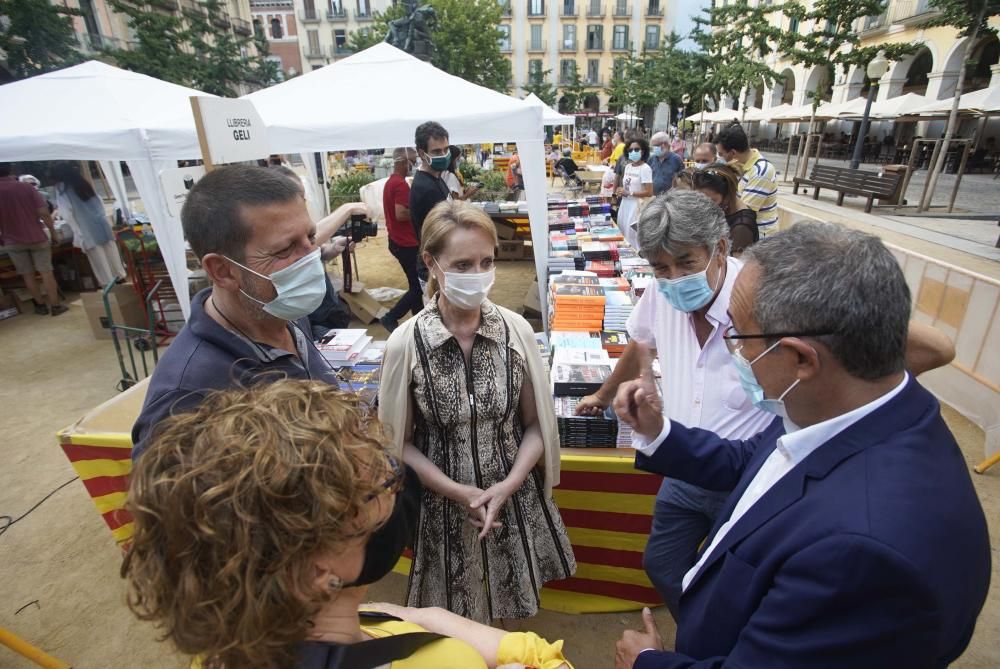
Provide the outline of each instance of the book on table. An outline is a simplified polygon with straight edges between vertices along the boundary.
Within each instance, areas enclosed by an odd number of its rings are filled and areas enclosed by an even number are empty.
[[[579,397],[591,394],[598,390],[611,373],[611,364],[584,364],[554,363],[552,368],[553,390],[555,396],[574,396]]]

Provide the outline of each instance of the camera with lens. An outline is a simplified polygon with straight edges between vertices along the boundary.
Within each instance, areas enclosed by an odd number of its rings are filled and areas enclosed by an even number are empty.
[[[368,237],[373,237],[377,236],[377,224],[367,219],[364,214],[352,214],[349,221],[342,226],[333,236],[347,236],[352,242],[357,243]]]

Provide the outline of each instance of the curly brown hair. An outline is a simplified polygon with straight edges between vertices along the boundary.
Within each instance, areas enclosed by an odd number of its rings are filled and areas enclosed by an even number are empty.
[[[133,471],[126,506],[134,517],[135,534],[120,573],[128,581],[128,605],[140,619],[154,621],[181,652],[201,656],[205,667],[247,667],[267,669],[292,665],[294,644],[305,639],[311,619],[332,594],[316,590],[312,568],[316,555],[337,551],[347,541],[369,534],[377,521],[363,511],[395,467],[386,447],[389,442],[379,423],[360,408],[356,397],[319,381],[284,380],[247,389],[224,390],[208,395],[196,411],[166,418]]]

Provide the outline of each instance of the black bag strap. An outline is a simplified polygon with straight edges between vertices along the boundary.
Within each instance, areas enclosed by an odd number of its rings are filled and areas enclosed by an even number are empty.
[[[307,642],[299,645],[299,669],[372,669],[409,657],[428,644],[448,637],[430,632],[414,632],[373,639],[355,644],[343,645],[320,642]],[[362,617],[386,620],[400,620],[390,615],[372,612],[362,612]]]

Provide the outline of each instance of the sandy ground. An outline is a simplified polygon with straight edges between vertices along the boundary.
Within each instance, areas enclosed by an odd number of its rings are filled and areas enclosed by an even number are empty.
[[[135,620],[124,604],[122,582],[118,575],[121,555],[80,481],[69,484],[0,537],[0,625],[78,668],[181,668],[188,661],[158,640],[152,625]],[[0,444],[4,462],[0,474],[0,513],[17,517],[58,486],[75,477],[55,438],[55,433],[116,392],[114,387],[120,375],[111,343],[93,339],[82,307],[77,299],[68,314],[55,318],[24,315],[0,322],[0,409],[5,438]],[[520,624],[549,638],[566,638],[566,651],[579,669],[613,666],[613,644],[624,628],[640,626],[637,613],[573,616],[542,611],[538,617]],[[1000,587],[996,555],[1000,534],[1000,470],[999,466],[985,476],[972,476],[991,524],[994,558],[993,587],[968,652],[953,666],[971,669],[1000,666]],[[362,279],[371,285],[404,286],[403,276],[381,238],[367,243],[358,253]],[[504,306],[518,308],[534,274],[531,262],[500,262],[493,299]],[[971,466],[983,457],[983,433],[947,406],[943,412]],[[402,602],[406,578],[394,574],[370,589],[370,599]],[[13,669],[33,666],[0,646],[0,667]],[[656,613],[666,642],[672,643],[675,629],[664,609]],[[376,325],[370,330],[384,337],[384,331]]]

